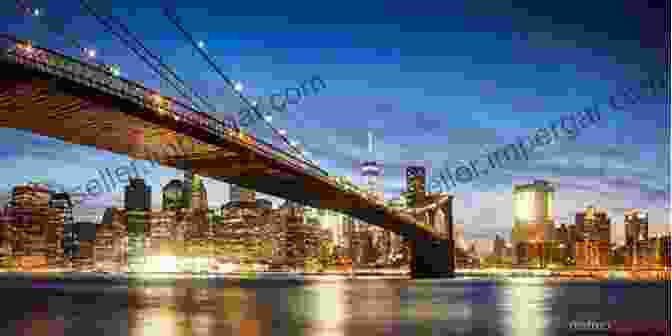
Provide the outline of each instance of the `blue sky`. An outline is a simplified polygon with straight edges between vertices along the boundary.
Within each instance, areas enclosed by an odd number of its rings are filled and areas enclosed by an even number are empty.
[[[137,1],[96,1],[96,8],[117,15],[188,82],[208,96],[222,113],[236,109],[223,83],[163,15],[159,5],[174,6],[187,29],[206,44],[206,50],[228,76],[243,83],[246,96],[269,96],[319,74],[328,87],[275,117],[273,122],[307,147],[330,173],[353,176],[356,163],[367,158],[367,131],[375,132],[377,143],[376,159],[384,162],[384,185],[387,198],[398,195],[404,188],[403,169],[407,164],[424,163],[434,170],[478,157],[481,153],[509,143],[569,113],[575,113],[594,103],[606,104],[609,96],[646,78],[665,78],[669,62],[669,9],[647,8],[645,2],[610,1],[607,6],[584,1],[545,2],[471,1],[423,2],[342,1],[333,3],[248,1],[234,4],[228,2],[142,1],[143,8],[135,8]],[[670,96],[648,100],[619,112],[605,108],[601,124],[586,129],[578,138],[549,146],[529,158],[454,189],[457,222],[464,224],[467,237],[492,239],[495,233],[510,234],[512,222],[512,185],[544,178],[558,185],[554,212],[558,220],[571,223],[576,209],[591,204],[608,209],[616,223],[623,223],[622,209],[636,207],[650,209],[653,232],[669,229],[670,217]],[[44,25],[18,14],[11,1],[0,4],[0,22],[8,22],[7,31],[55,49],[77,54],[57,32],[60,25],[70,36],[97,50],[101,61],[121,65],[123,75],[173,96],[174,92],[73,1],[31,1],[45,10]],[[79,185],[96,176],[98,169],[128,164],[128,158],[11,129],[0,129],[1,189],[36,178],[48,178],[64,185]],[[151,168],[146,176],[155,191],[154,202],[159,202],[159,188],[179,173],[170,168]],[[226,201],[227,185],[205,179],[212,205]],[[97,207],[118,203],[120,194],[106,195],[86,206]],[[622,227],[616,227],[615,238],[622,237]],[[260,126],[253,130],[265,135],[267,131]]]

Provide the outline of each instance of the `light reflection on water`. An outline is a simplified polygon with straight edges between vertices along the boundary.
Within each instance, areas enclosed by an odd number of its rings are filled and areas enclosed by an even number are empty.
[[[22,300],[26,305],[15,308],[24,315],[10,320],[8,329],[0,329],[0,335],[47,335],[66,334],[175,336],[180,335],[333,335],[337,336],[354,335],[566,335],[568,322],[573,320],[654,319],[669,320],[670,309],[665,300],[670,291],[669,283],[650,284],[597,281],[590,283],[551,281],[544,279],[514,279],[506,282],[478,279],[422,280],[360,279],[354,280],[331,278],[326,281],[177,279],[171,285],[147,283],[128,288],[101,284],[91,285],[38,286],[23,289]],[[647,313],[638,317],[626,307],[643,306],[650,308]],[[11,290],[0,288],[0,293]]]

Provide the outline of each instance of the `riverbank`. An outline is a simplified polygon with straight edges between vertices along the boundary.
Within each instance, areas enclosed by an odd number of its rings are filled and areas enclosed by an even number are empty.
[[[333,271],[319,272],[278,272],[256,271],[245,272],[209,273],[124,273],[51,271],[27,272],[0,271],[0,277],[7,279],[43,280],[106,281],[126,281],[135,279],[152,280],[191,279],[215,279],[219,278],[260,279],[319,279],[376,278],[409,279],[409,272],[400,270],[374,270],[358,270],[354,273]],[[544,270],[469,270],[463,269],[455,272],[455,278],[487,278],[503,279],[528,278],[579,279],[609,280],[607,279],[669,281],[671,277],[671,270],[637,270],[633,271],[613,270],[566,270],[562,271]]]

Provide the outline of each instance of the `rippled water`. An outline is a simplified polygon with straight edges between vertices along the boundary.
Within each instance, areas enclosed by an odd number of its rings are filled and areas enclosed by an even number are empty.
[[[288,280],[181,279],[166,283],[155,282],[131,286],[108,283],[86,283],[0,280],[0,289],[3,300],[1,335],[235,335],[566,335],[573,331],[568,328],[570,321],[628,321],[645,325],[670,325],[670,282],[594,281],[570,281],[534,278],[503,281],[484,279],[414,280],[396,279],[332,279],[320,281]]]

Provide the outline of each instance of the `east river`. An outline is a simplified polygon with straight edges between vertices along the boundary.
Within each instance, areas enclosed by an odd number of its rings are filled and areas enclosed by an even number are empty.
[[[510,279],[462,278],[438,280],[415,280],[387,278],[366,278],[350,279],[346,277],[296,278],[277,276],[273,279],[237,279],[229,278],[154,280],[146,282],[94,281],[52,281],[10,278],[3,276],[0,280],[2,308],[0,335],[85,335],[89,336],[120,335],[361,335],[608,335],[669,335],[670,315],[670,282],[660,281],[598,280],[566,280],[550,278],[514,278]]]

